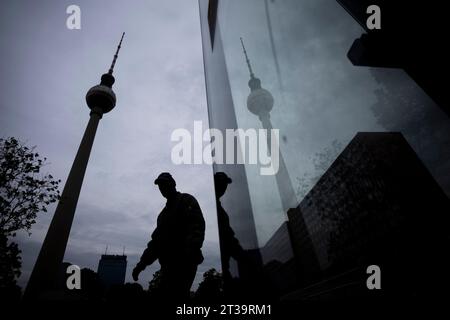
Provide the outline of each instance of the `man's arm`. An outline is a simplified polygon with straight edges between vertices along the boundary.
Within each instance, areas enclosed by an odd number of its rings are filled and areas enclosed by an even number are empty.
[[[202,212],[198,203],[194,197],[190,196],[186,202],[187,208],[187,221],[188,225],[187,227],[186,246],[189,253],[193,253],[197,250],[200,250],[203,244],[205,233],[205,221]]]
[[[154,240],[150,240],[150,242],[148,242],[147,247],[144,251],[142,255],[138,264],[144,268],[141,269],[145,269],[145,267],[152,264],[158,258],[157,251]]]
[[[144,251],[139,261],[133,270],[132,275],[133,278],[136,282],[138,279],[139,273],[143,271],[146,267],[146,266],[150,265],[154,262],[155,262],[158,257],[158,251],[156,243],[157,243],[157,238],[158,228],[156,228],[152,235],[152,239],[148,242],[147,247]]]

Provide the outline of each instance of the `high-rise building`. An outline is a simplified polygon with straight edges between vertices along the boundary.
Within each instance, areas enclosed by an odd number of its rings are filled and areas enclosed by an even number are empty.
[[[115,79],[113,75],[114,68],[124,35],[123,33],[112,62],[108,72],[102,75],[100,84],[89,89],[86,95],[86,102],[91,111],[90,118],[82,139],[59,201],[36,262],[26,288],[24,295],[24,299],[39,299],[46,295],[46,293],[55,289],[57,285],[57,275],[63,260],[84,177],[99,122],[105,113],[109,112],[115,107],[116,101],[116,96],[112,89]]]
[[[314,266],[314,269],[299,269],[305,282],[300,286],[311,285],[307,290],[298,290],[297,295],[305,299],[325,291],[329,295],[340,296],[343,292],[361,295],[368,292],[366,285],[366,268],[370,265],[378,265],[382,269],[384,294],[422,295],[432,295],[435,289],[447,282],[442,271],[449,266],[450,258],[442,252],[448,251],[450,244],[448,229],[450,218],[450,200],[428,171],[404,138],[400,133],[358,133],[304,198],[296,210],[289,213],[289,224],[297,259],[301,265]],[[305,240],[296,237],[306,234],[310,235]],[[313,244],[314,256],[307,250]],[[312,285],[308,278],[315,280],[317,286]]]
[[[108,288],[114,285],[122,285],[125,283],[125,279],[127,264],[127,255],[112,255],[104,254],[99,261],[97,272],[100,280],[105,287]]]

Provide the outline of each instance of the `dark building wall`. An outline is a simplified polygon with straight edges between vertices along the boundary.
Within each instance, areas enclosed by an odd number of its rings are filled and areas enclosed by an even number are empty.
[[[294,222],[301,218],[295,215],[301,214],[309,231],[322,271],[322,280],[359,268],[362,272],[371,264],[379,265],[385,277],[383,282],[386,293],[401,292],[409,295],[418,294],[427,294],[445,278],[445,266],[449,263],[447,254],[450,241],[448,233],[450,206],[449,199],[439,186],[400,133],[358,133],[299,205],[298,211],[290,215],[292,233],[294,234],[294,248],[304,246],[305,241],[298,237],[305,229]],[[364,290],[366,275],[360,272],[341,281],[359,282],[359,289]],[[307,251],[297,250],[299,261],[312,259]],[[330,284],[336,288],[344,284],[339,282]]]
[[[346,10],[367,32],[355,40],[348,53],[349,58],[353,64],[361,66],[402,68],[409,74],[446,113],[450,116],[450,100],[445,82],[435,80],[445,78],[450,70],[450,66],[448,57],[450,53],[448,47],[443,39],[447,37],[450,28],[447,22],[447,13],[444,2],[433,0],[426,3],[403,0],[392,1],[388,0],[337,0]],[[366,26],[366,21],[369,15],[365,11],[369,5],[378,5],[381,10],[381,29],[369,30]]]
[[[296,263],[293,258],[294,256],[287,222],[284,222],[278,229],[264,246],[260,249],[262,258],[264,262],[264,272],[268,286],[279,295],[294,289],[298,287],[298,272]]]
[[[321,267],[317,256],[316,249],[313,243],[311,233],[318,233],[323,227],[318,219],[314,219],[314,221],[309,221],[309,225],[311,226],[311,230],[307,227],[304,216],[299,207],[287,211],[289,220],[287,224],[291,242],[294,253],[296,265],[296,271],[299,283],[297,284],[300,286],[304,286],[315,282],[316,281],[320,280],[321,274]],[[323,239],[319,238],[319,241],[316,241],[316,246],[324,246]],[[313,218],[312,216],[308,216],[309,218]]]

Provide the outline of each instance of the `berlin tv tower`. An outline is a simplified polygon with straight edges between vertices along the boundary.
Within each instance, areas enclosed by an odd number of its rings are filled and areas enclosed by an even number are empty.
[[[256,78],[253,72],[242,38],[240,38],[243,50],[250,75],[250,79],[248,83],[251,91],[247,99],[247,107],[250,112],[258,116],[262,124],[263,128],[267,130],[267,141],[268,149],[270,154],[275,151],[271,149],[271,131],[273,128],[270,118],[270,112],[274,105],[274,99],[271,93],[267,90],[261,87],[261,83],[260,79]],[[298,205],[293,186],[285,164],[283,156],[280,151],[279,157],[280,161],[279,165],[279,169],[276,175],[276,180],[284,212],[286,213],[289,209],[294,208]]]
[[[46,294],[55,289],[56,281],[58,277],[64,256],[82,184],[96,132],[99,122],[103,115],[114,109],[116,102],[116,96],[112,89],[115,79],[113,76],[113,71],[125,32],[123,33],[118,46],[111,65],[109,71],[102,75],[100,84],[89,89],[86,95],[87,106],[91,109],[90,118],[85,131],[56,209],[24,294],[24,299],[28,300],[44,298]]]

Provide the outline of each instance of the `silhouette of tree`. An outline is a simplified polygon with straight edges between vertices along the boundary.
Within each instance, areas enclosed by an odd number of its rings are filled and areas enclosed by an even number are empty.
[[[342,151],[343,147],[341,142],[336,139],[332,141],[331,146],[325,148],[321,151],[315,153],[312,159],[313,164],[315,169],[313,173],[304,173],[301,177],[297,177],[297,196],[301,199],[305,196],[310,189],[318,182],[323,173],[325,173],[332,163]]]
[[[29,231],[39,211],[46,211],[46,206],[56,201],[59,197],[58,185],[61,180],[54,180],[50,174],[44,175],[39,174],[41,169],[46,163],[46,158],[40,158],[34,147],[28,147],[14,137],[0,139],[0,288],[1,294],[8,297],[17,294],[16,280],[20,273],[21,264],[20,251],[16,243],[10,241],[10,237],[15,237],[17,231],[24,230]]]
[[[316,179],[318,180],[321,175],[329,168],[332,163],[342,151],[343,147],[341,142],[336,139],[332,141],[331,146],[324,148],[321,152],[317,152],[313,160],[314,168],[319,174]]]
[[[303,199],[307,193],[310,188],[314,185],[313,181],[316,180],[316,177],[312,178],[309,173],[302,173],[304,174],[300,177],[296,177],[297,183],[297,195],[299,199]]]
[[[7,236],[14,235],[15,232],[22,229],[29,231],[39,211],[47,211],[46,206],[56,201],[59,197],[58,185],[61,180],[56,180],[49,174],[43,176],[38,174],[45,164],[46,158],[40,158],[38,153],[35,152],[35,147],[28,147],[13,137],[5,139],[0,139],[0,232]]]
[[[159,270],[153,274],[153,278],[149,283],[148,291],[149,295],[153,296],[154,295],[157,293],[160,287],[161,281],[161,271]]]
[[[222,274],[217,271],[213,268],[206,271],[203,275],[203,280],[200,284],[195,294],[195,299],[203,303],[218,303],[223,297],[223,281]]]
[[[106,294],[106,301],[109,302],[131,304],[137,305],[141,305],[146,302],[146,298],[145,293],[141,285],[137,283],[126,283],[122,285],[115,285],[111,286]]]
[[[104,288],[98,274],[94,271],[88,268],[82,268],[81,271],[81,292],[83,299],[90,300],[100,300],[104,292]]]
[[[21,292],[20,287],[18,287],[16,283],[16,279],[20,276],[21,272],[20,270],[21,264],[20,251],[17,244],[13,242],[9,243],[7,235],[0,234],[0,299],[3,301],[19,300]]]

